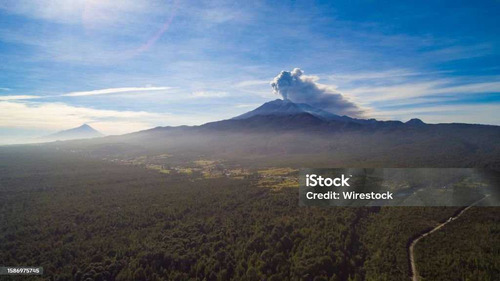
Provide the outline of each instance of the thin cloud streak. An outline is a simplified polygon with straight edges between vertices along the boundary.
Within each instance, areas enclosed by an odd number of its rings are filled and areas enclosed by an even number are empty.
[[[253,103],[255,104],[239,104],[235,105],[235,108],[256,108],[260,106],[262,104],[257,104]]]
[[[34,99],[41,98],[41,96],[27,95],[9,95],[7,96],[0,96],[0,101],[21,100]]]
[[[396,79],[406,79],[417,76],[425,76],[443,74],[447,73],[451,73],[453,71],[437,71],[427,72],[413,71],[409,69],[391,69],[389,70],[373,72],[367,72],[351,73],[341,74],[327,75],[326,80],[331,80],[333,81],[346,83],[347,82],[360,81],[364,82],[368,80],[387,80],[392,81]]]
[[[441,95],[444,97],[448,95],[463,94],[500,93],[500,82],[492,82],[474,83],[458,85],[450,85],[454,81],[447,79],[437,79],[439,80],[413,83],[404,83],[395,85],[381,86],[372,86],[347,89],[343,89],[339,87],[340,90],[358,99],[369,103],[374,102],[391,102],[397,100],[405,100],[424,97],[434,95]]]
[[[168,90],[173,89],[170,87],[125,87],[121,88],[114,88],[95,90],[89,91],[73,92],[61,95],[62,96],[74,97],[81,96],[87,96],[102,95],[119,93],[130,92],[136,92],[155,91]]]
[[[195,98],[221,98],[229,96],[227,92],[209,91],[196,91],[192,93],[190,97]]]
[[[234,87],[237,88],[241,88],[253,86],[260,86],[264,85],[268,86],[270,82],[269,79],[267,80],[249,80],[240,82],[235,84]]]

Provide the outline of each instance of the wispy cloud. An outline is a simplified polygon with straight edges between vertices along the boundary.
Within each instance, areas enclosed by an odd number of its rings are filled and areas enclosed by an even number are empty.
[[[10,95],[0,96],[0,101],[22,100],[37,99],[49,98],[60,97],[72,97],[89,96],[104,95],[124,93],[144,92],[165,91],[173,89],[172,87],[122,87],[120,88],[111,88],[103,89],[88,91],[83,91],[73,92],[57,95],[46,95],[42,96],[38,95]],[[201,96],[205,93],[208,98],[210,92],[199,92],[198,95]],[[214,95],[218,93],[213,93]]]
[[[248,16],[242,12],[230,8],[218,7],[213,8],[208,8],[202,9],[201,14],[202,19],[206,22],[214,24],[221,24],[232,21],[241,21]]]
[[[457,81],[448,79],[437,79],[435,80],[420,82],[408,82],[395,85],[362,87],[342,90],[346,93],[360,100],[364,100],[366,102],[388,102],[392,103],[396,102],[407,101],[410,99],[423,98],[430,96],[440,95],[443,98],[449,95],[466,94],[496,93],[500,92],[500,82],[489,82],[462,84],[456,85]]]
[[[168,90],[172,88],[170,87],[126,87],[122,88],[112,88],[95,90],[89,91],[73,92],[61,95],[62,96],[76,97],[79,96],[86,96],[103,95],[120,93],[131,92],[138,92],[159,91]]]
[[[5,0],[0,5],[0,9],[4,10],[10,13],[60,23],[72,24],[84,22],[96,22],[100,24],[109,24],[118,21],[126,20],[118,15],[125,13],[130,17],[137,14],[154,11],[147,1],[141,1],[123,0],[118,2],[112,1],[92,1],[76,0],[72,1],[58,0]]]
[[[213,91],[196,91],[191,94],[191,97],[196,98],[218,98],[227,97],[229,93],[225,92]]]
[[[428,123],[470,123],[483,124],[500,125],[500,122],[496,116],[500,109],[500,105],[484,104],[472,104],[454,105],[451,104],[447,105],[438,105],[419,108],[408,108],[388,111],[382,110],[373,112],[373,117],[378,119],[389,120],[400,120],[405,121],[417,117]]]
[[[337,82],[343,82],[343,83],[355,81],[360,81],[365,82],[368,80],[381,80],[385,81],[389,80],[392,81],[396,79],[400,80],[402,79],[406,79],[417,76],[425,76],[441,74],[445,73],[449,73],[452,71],[438,71],[428,72],[416,71],[408,69],[392,69],[388,70],[379,71],[350,73],[340,74],[327,75],[326,80]]]
[[[271,82],[271,79],[267,80],[248,80],[239,82],[235,84],[236,89],[237,88],[241,88],[253,86],[260,86],[264,85],[269,86]]]
[[[274,95],[271,88],[270,84],[272,79],[264,79],[260,80],[254,79],[252,80],[246,80],[236,83],[231,86],[235,90],[243,93],[246,95],[253,95],[258,96],[262,98],[273,98]]]
[[[28,95],[8,95],[6,96],[0,96],[0,101],[18,100],[20,100],[35,99],[40,98],[40,96]]]
[[[261,105],[261,104],[254,103],[252,104],[238,104],[234,106],[237,108],[251,108],[255,107],[255,108]]]
[[[449,71],[414,71],[407,69],[396,69],[374,72],[344,73],[333,75],[325,75],[330,82],[334,83],[337,90],[370,109],[370,116],[374,118],[403,120],[419,117],[428,122],[453,122],[499,124],[496,120],[490,116],[496,110],[500,110],[500,82],[496,82],[499,77],[474,75],[468,76],[448,76]]]
[[[116,134],[136,131],[141,129],[145,129],[157,126],[178,125],[194,125],[203,123],[207,120],[214,121],[216,118],[202,114],[196,116],[185,114],[158,113],[142,111],[130,111],[108,110],[96,109],[92,108],[67,105],[69,104],[48,102],[42,103],[27,103],[7,101],[0,101],[0,128],[16,128],[35,129],[58,130],[75,127],[85,123],[91,123],[102,124],[103,132],[107,134]],[[131,124],[134,126],[122,126],[125,124]]]

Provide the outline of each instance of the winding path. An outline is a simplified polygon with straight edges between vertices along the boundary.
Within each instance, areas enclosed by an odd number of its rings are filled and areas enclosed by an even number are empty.
[[[451,217],[446,221],[440,224],[434,228],[427,232],[419,236],[412,241],[409,247],[409,256],[411,267],[412,276],[411,280],[414,281],[420,281],[420,279],[416,266],[414,254],[414,249],[416,244],[423,238],[429,235],[443,227],[447,224],[453,221],[459,217],[464,213],[470,208],[474,206],[488,197],[488,195],[486,195],[486,196],[470,205],[461,210],[459,213],[454,216]]]

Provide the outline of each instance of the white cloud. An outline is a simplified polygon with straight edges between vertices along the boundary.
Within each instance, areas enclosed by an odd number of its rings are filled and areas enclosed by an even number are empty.
[[[96,128],[100,128],[104,134],[121,134],[158,126],[196,125],[215,120],[214,116],[209,116],[201,114],[197,116],[163,113],[154,113],[142,111],[128,111],[106,110],[72,106],[62,103],[27,103],[7,101],[0,101],[0,128],[7,128],[49,130],[56,131],[76,127],[85,123],[96,124]]]
[[[410,69],[388,69],[390,70],[385,70],[369,72],[343,73],[340,74],[326,75],[326,80],[330,80],[336,83],[365,82],[393,82],[393,83],[421,76],[438,75],[453,72],[451,71],[434,71],[428,72],[414,71]]]
[[[238,104],[234,106],[237,108],[251,108],[255,107],[255,108],[263,104],[258,104],[252,103],[254,104]]]
[[[125,87],[121,88],[116,88],[102,89],[89,91],[73,92],[61,95],[64,96],[69,96],[73,97],[78,96],[85,96],[102,95],[119,93],[130,92],[135,92],[156,91],[168,90],[172,88],[170,87]]]
[[[0,96],[0,101],[18,100],[35,99],[40,98],[40,96],[28,95],[10,95],[6,96]]]
[[[0,9],[13,14],[17,14],[33,18],[46,20],[61,23],[67,23],[72,24],[82,22],[92,24],[108,24],[122,21],[127,18],[139,13],[143,13],[154,10],[147,6],[147,1],[135,1],[131,0],[111,1],[87,0],[73,0],[69,1],[65,0],[7,0],[0,2]]]
[[[254,86],[261,86],[265,85],[268,89],[269,85],[269,79],[267,80],[248,80],[237,83],[236,83],[234,87],[239,88],[249,87]]]
[[[271,80],[267,79],[268,80],[245,80],[238,83],[232,84],[231,85],[235,92],[240,92],[246,95],[253,95],[268,99],[275,97],[269,85]]]
[[[201,15],[202,19],[206,22],[217,24],[220,24],[225,23],[231,21],[238,20],[242,19],[245,15],[242,13],[232,9],[217,7],[219,8],[215,8],[203,9]]]
[[[500,125],[500,122],[497,116],[500,109],[500,105],[496,104],[477,104],[453,105],[449,105],[429,106],[421,108],[406,108],[394,110],[382,111],[376,111],[372,113],[373,118],[388,120],[399,120],[406,121],[412,118],[419,118],[428,123],[468,123],[483,124]]]
[[[196,98],[220,98],[228,96],[228,94],[227,92],[209,91],[196,91],[191,94],[191,97]]]
[[[431,93],[430,91],[448,82],[449,81],[427,81],[429,82],[405,83],[395,85],[379,86],[374,86],[358,87],[344,90],[339,86],[340,90],[349,95],[355,97],[359,100],[363,100],[364,103],[400,99],[407,99],[426,95]]]
[[[483,93],[500,92],[500,82],[485,82],[483,83],[474,83],[454,86],[450,86],[437,89],[432,89],[430,92],[434,94],[441,93],[445,93],[445,94],[449,93],[453,94],[454,93]]]
[[[449,98],[453,96],[460,97],[458,94],[469,94],[496,93],[500,92],[500,82],[476,82],[464,83],[460,80],[464,78],[458,78],[454,79],[431,79],[419,82],[408,81],[392,84],[382,78],[384,85],[380,86],[374,85],[370,86],[352,87],[337,86],[339,90],[353,97],[358,101],[367,104],[377,102],[386,102],[392,104],[397,104],[401,103],[406,104],[410,101],[415,101],[418,99],[425,99],[426,97],[439,95],[443,98]],[[434,99],[435,102],[440,99]]]
[[[360,72],[356,73],[336,74],[330,75],[326,78],[335,81],[347,82],[363,80],[382,79],[413,76],[421,75],[423,73],[415,72],[405,69],[392,69],[390,70],[381,71],[373,72]]]
[[[134,118],[159,118],[158,114],[136,111],[127,111],[101,110],[89,108],[72,106],[61,103],[40,103],[30,104],[4,101],[0,103],[0,127],[10,127],[56,129],[65,128],[75,126],[105,118],[127,119]]]

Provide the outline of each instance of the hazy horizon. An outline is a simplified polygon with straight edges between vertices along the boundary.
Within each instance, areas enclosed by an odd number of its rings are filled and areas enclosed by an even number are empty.
[[[34,131],[39,133],[38,135],[21,138],[14,139],[4,138],[0,140],[0,146],[5,145],[30,144],[42,143],[55,141],[55,139],[50,139],[51,136],[83,127],[88,126],[95,130],[94,126],[91,124],[84,123],[78,126],[57,131],[47,131],[42,134],[41,131]],[[103,134],[98,129],[97,132],[102,134],[102,136],[94,136],[90,138],[112,136],[117,136],[147,130],[153,129],[159,127],[169,127],[192,126],[200,126],[212,122],[222,121],[230,119],[238,116],[233,116],[230,118],[204,122],[200,124],[185,125],[185,124],[171,126],[165,125],[167,126],[158,125],[160,126],[151,127],[129,132],[122,134]],[[400,121],[404,123],[409,121],[413,119],[417,119],[421,120],[425,123],[430,125],[435,124],[451,124],[449,123],[430,123],[423,121],[421,118],[415,117],[407,120],[379,120],[382,121]],[[484,125],[495,126],[499,125],[484,124],[472,123],[464,123],[463,124]],[[80,139],[77,137],[73,137],[70,139],[58,139],[61,141],[75,139]],[[248,110],[248,112],[253,111],[261,106],[260,105]],[[270,103],[279,99],[284,100],[289,100],[284,98],[278,98],[278,99],[266,102],[266,103]],[[455,123],[461,123],[459,122],[452,122]]]

